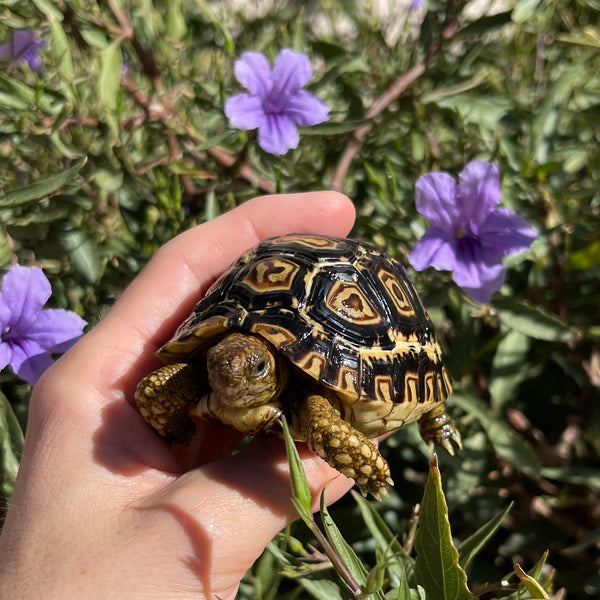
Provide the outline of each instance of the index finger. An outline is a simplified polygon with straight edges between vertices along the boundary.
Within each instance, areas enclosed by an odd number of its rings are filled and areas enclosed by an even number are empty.
[[[211,221],[184,232],[162,247],[125,291],[106,317],[76,345],[77,351],[68,353],[61,360],[60,369],[81,381],[85,379],[99,392],[118,389],[129,397],[138,379],[152,368],[154,352],[166,341],[213,281],[243,252],[265,238],[291,232],[320,233],[331,235],[346,235],[354,223],[354,207],[347,197],[336,192],[314,192],[310,193],[258,197]]]

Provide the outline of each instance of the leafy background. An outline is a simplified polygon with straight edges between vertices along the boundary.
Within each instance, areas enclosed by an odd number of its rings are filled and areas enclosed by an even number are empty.
[[[42,266],[53,284],[53,305],[75,310],[91,323],[98,321],[157,248],[179,232],[264,192],[337,188],[353,198],[359,215],[353,234],[375,240],[403,262],[427,225],[414,206],[414,182],[422,173],[441,169],[456,175],[470,159],[490,160],[501,168],[503,204],[528,219],[540,233],[530,252],[508,257],[508,281],[489,305],[477,305],[455,287],[447,273],[410,271],[436,323],[457,390],[449,404],[464,438],[464,449],[454,458],[440,452],[439,463],[452,534],[458,545],[513,505],[492,538],[468,560],[468,588],[479,595],[596,597],[600,590],[600,403],[600,197],[599,193],[600,45],[598,0],[521,0],[498,2],[428,1],[419,6],[358,2],[274,2],[238,5],[204,0],[56,0],[4,0],[0,5],[0,41],[9,40],[15,28],[38,31],[48,46],[41,52],[42,70],[36,74],[24,63],[4,63],[0,71],[0,267],[5,270],[14,262]],[[414,555],[415,508],[424,498],[431,454],[410,425],[384,443],[396,485],[389,500],[368,508],[350,495],[331,509],[330,516],[368,570],[376,584],[394,598],[422,597],[423,565],[412,573],[413,558],[399,564],[404,578],[390,576],[390,556]],[[315,72],[310,89],[332,107],[330,122],[303,131],[300,146],[283,157],[268,156],[257,147],[253,134],[229,129],[223,113],[224,100],[240,89],[233,77],[233,62],[244,50],[262,51],[272,60],[284,46],[309,54]],[[242,583],[240,598],[347,598],[351,592],[325,568],[330,560],[312,547],[314,533],[301,524],[279,536]],[[0,432],[0,481],[4,498],[10,497],[27,411],[28,387],[6,372],[1,375]],[[546,590],[531,584],[500,592],[492,585],[511,573],[515,562],[534,573]],[[427,598],[452,596],[453,589],[427,589]]]

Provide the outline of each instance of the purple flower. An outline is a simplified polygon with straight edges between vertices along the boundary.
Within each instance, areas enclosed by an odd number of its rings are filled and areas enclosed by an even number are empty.
[[[25,29],[20,30],[15,30],[10,41],[0,45],[0,60],[13,61],[16,65],[20,62],[26,61],[32,70],[38,72],[40,68],[40,60],[38,54],[46,45],[44,41],[33,32]]]
[[[529,248],[538,235],[525,219],[509,210],[495,207],[500,202],[500,182],[498,168],[492,163],[473,161],[460,172],[458,185],[450,175],[443,173],[429,173],[420,177],[416,184],[416,209],[431,222],[431,226],[416,244],[409,258],[411,265],[419,271],[431,266],[439,270],[452,270],[454,282],[479,302],[489,302],[494,292],[499,290],[505,280],[506,270],[502,263],[503,256]]]
[[[61,309],[42,309],[51,294],[51,286],[41,269],[34,267],[29,268],[16,264],[4,276],[0,296],[0,370],[10,364],[14,372],[22,379],[33,385],[52,363],[51,352],[63,352],[81,337],[86,322],[73,312]]]
[[[242,93],[232,97],[225,103],[225,112],[232,126],[248,130],[258,128],[258,143],[264,151],[274,154],[284,154],[290,149],[296,148],[299,142],[299,136],[296,126],[310,126],[328,120],[329,107],[310,92],[302,89],[308,82],[312,75],[309,59],[306,55],[284,49],[277,56],[272,71],[265,56],[261,53],[247,52],[235,63],[234,71],[236,78],[250,93]]]

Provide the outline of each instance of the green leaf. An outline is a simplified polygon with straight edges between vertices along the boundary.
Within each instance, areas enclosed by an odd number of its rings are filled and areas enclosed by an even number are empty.
[[[91,175],[90,180],[94,182],[101,189],[108,192],[113,192],[117,191],[122,187],[124,175],[122,171],[117,172],[107,169],[99,169]]]
[[[512,19],[514,23],[523,23],[533,19],[535,15],[541,0],[521,0],[515,4],[515,8],[512,13]]]
[[[559,466],[553,467],[549,466],[541,468],[540,473],[542,477],[574,485],[581,485],[591,487],[600,490],[600,470],[593,468]]]
[[[403,568],[401,575],[400,584],[397,589],[397,593],[396,600],[411,600],[411,593],[406,572]]]
[[[343,122],[332,122],[324,123],[310,127],[300,128],[300,134],[303,136],[329,136],[346,134],[355,131],[370,121],[366,120],[358,120],[352,121],[348,120]]]
[[[541,578],[543,571],[545,565],[548,559],[549,551],[545,551],[540,558],[536,564],[528,572],[529,575],[534,578],[537,579]]]
[[[512,103],[507,99],[499,96],[479,97],[473,94],[454,94],[449,96],[445,96],[446,90],[440,90],[431,93],[423,97],[423,103],[432,103],[441,108],[445,108],[457,113],[468,124],[475,124],[492,129],[496,129],[500,120],[508,114],[512,107]]]
[[[22,453],[24,440],[23,433],[16,417],[8,400],[2,392],[0,392],[0,491],[4,497],[11,497],[20,462],[20,457]]]
[[[16,79],[0,75],[0,89],[2,89],[2,95],[0,95],[0,103],[8,107],[22,109],[26,109],[33,105],[44,111],[51,113],[55,111],[51,97],[46,94],[40,95],[37,90]]]
[[[87,159],[84,157],[79,160],[71,167],[67,169],[60,174],[50,178],[35,183],[26,187],[16,189],[0,197],[0,208],[10,207],[14,207],[36,201],[49,196],[62,188],[72,179],[76,176],[78,172],[85,163]]]
[[[202,151],[212,147],[216,146],[222,142],[229,137],[238,134],[233,130],[227,129],[216,134],[194,148],[196,152],[197,151]]]
[[[502,511],[496,515],[494,517],[461,543],[458,548],[459,557],[459,563],[462,568],[466,570],[473,559],[491,538],[496,531],[500,526],[502,521],[510,511],[512,507],[512,502]]]
[[[581,337],[581,333],[569,326],[556,316],[546,312],[541,308],[533,306],[529,303],[511,298],[497,298],[493,303],[498,315],[499,320],[507,327],[535,339],[556,342],[565,342],[577,340]]]
[[[475,600],[475,596],[468,590],[466,574],[459,563],[457,550],[453,544],[446,502],[442,488],[441,476],[437,465],[437,455],[433,455],[419,516],[419,524],[415,538],[415,548],[417,555],[415,563],[415,581],[424,588],[428,600]]]
[[[525,587],[529,593],[531,599],[548,600],[549,596],[540,583],[532,576],[524,572],[518,563],[514,565],[514,570],[520,580],[520,586]]]
[[[304,521],[310,522],[312,514],[311,509],[312,502],[309,484],[300,458],[295,444],[291,436],[285,417],[281,417],[281,422],[283,430],[283,434],[290,470],[293,496],[295,500],[295,505],[300,515]]]
[[[325,501],[325,489],[321,495],[321,504],[320,508],[323,525],[325,532],[330,543],[336,554],[341,560],[357,583],[364,589],[367,582],[368,572],[352,548],[343,537],[339,529],[329,514]]]
[[[540,473],[541,465],[536,453],[528,442],[520,436],[503,421],[496,417],[489,414],[489,409],[482,403],[473,397],[455,392],[452,396],[452,402],[479,420],[487,435],[496,453],[510,464],[517,470],[533,478],[538,478]]]
[[[368,528],[371,535],[375,541],[377,548],[383,552],[386,558],[387,567],[391,577],[400,583],[406,573],[412,574],[414,567],[414,560],[407,553],[395,534],[389,528],[381,516],[371,502],[367,501],[362,495],[352,490],[352,494],[360,509],[363,520]]]
[[[342,591],[339,586],[335,582],[325,579],[316,579],[302,578],[298,580],[302,587],[309,592],[312,596],[318,600],[346,600],[348,596],[342,593]]]
[[[187,27],[183,13],[183,4],[182,0],[171,0],[166,3],[166,31],[168,36],[174,40],[177,41],[181,40],[185,35],[187,31]]]
[[[206,0],[194,0],[198,7],[206,16],[211,22],[214,27],[219,30],[222,35],[223,35],[225,48],[227,52],[230,56],[233,56],[235,52],[235,45],[232,34],[224,20],[220,19],[213,10],[210,5]]]
[[[96,251],[87,236],[80,230],[73,229],[68,231],[63,232],[62,237],[63,245],[69,253],[75,269],[88,283],[93,284],[97,282],[100,278],[102,269],[101,264]]]
[[[63,16],[62,13],[52,0],[33,0],[33,2],[41,12],[42,12],[50,19],[62,20]]]
[[[493,359],[489,388],[492,406],[496,412],[510,399],[518,384],[527,378],[527,370],[523,368],[525,364],[525,359],[530,347],[530,338],[519,331],[510,330],[498,344]]]
[[[120,79],[122,67],[122,55],[120,45],[117,41],[109,45],[101,51],[100,56],[101,67],[98,82],[98,91],[100,101],[105,108],[111,111],[116,110],[118,95],[120,88]]]
[[[73,80],[73,65],[70,46],[68,38],[63,28],[60,20],[56,18],[50,18],[49,21],[52,37],[52,50],[58,58],[58,68],[61,75],[69,82]]]
[[[585,270],[600,265],[600,240],[595,240],[583,248],[572,253],[569,256],[566,263],[568,268],[576,270]]]
[[[273,597],[272,590],[276,590],[281,577],[278,567],[277,559],[274,553],[266,550],[255,563],[252,570],[253,574],[252,580],[255,592],[257,598],[263,599]]]

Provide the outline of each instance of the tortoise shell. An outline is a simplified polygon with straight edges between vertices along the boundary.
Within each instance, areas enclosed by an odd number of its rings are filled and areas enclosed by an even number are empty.
[[[213,285],[158,355],[168,364],[202,352],[231,330],[245,331],[264,337],[298,369],[316,381],[337,393],[348,419],[367,435],[377,435],[415,420],[444,401],[451,392],[451,382],[442,361],[432,322],[403,266],[375,245],[363,241],[325,236],[291,234],[265,240],[242,256]]]

